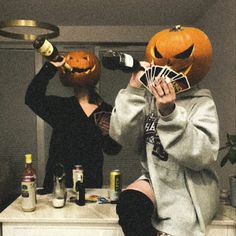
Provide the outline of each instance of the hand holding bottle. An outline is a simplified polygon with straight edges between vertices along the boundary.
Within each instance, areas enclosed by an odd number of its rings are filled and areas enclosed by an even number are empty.
[[[65,59],[66,58],[62,57],[62,61],[50,61],[50,63],[54,65],[54,66],[58,68],[61,67],[63,68],[63,66],[65,63]]]
[[[129,84],[131,87],[140,88],[142,85],[139,79],[142,77],[145,72],[143,71],[145,70],[138,70],[140,71],[133,72],[130,80]],[[147,68],[151,66],[151,64],[145,61],[141,61],[140,64],[141,67],[143,68]]]
[[[33,44],[33,47],[43,56],[51,62],[54,66],[63,68],[63,70],[66,74],[66,72],[71,72],[72,70],[71,66],[65,62],[65,58],[61,55],[59,54],[58,50],[55,45],[48,41],[46,38],[40,36],[38,37],[37,37]]]

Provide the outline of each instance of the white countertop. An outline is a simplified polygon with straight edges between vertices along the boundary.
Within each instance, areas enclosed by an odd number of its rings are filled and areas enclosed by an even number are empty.
[[[211,225],[222,225],[235,226],[236,228],[236,208],[233,207],[228,204],[223,204],[219,206],[218,212],[216,216],[211,223]]]
[[[23,222],[28,223],[32,222],[59,223],[76,223],[97,224],[95,223],[104,224],[116,224],[118,221],[118,217],[115,210],[116,206],[115,204],[108,204],[88,203],[84,206],[79,206],[74,203],[69,201],[69,198],[73,195],[70,189],[68,193],[68,200],[66,204],[63,208],[53,208],[52,203],[51,195],[37,195],[37,204],[35,212],[23,212],[21,208],[21,197],[18,198],[10,205],[3,211],[0,214],[0,222]],[[231,206],[227,205],[220,205],[218,214],[212,222],[211,225],[223,225],[236,226],[236,209]],[[86,196],[95,194],[104,197],[108,198],[108,189],[86,189]]]
[[[113,224],[118,222],[118,217],[115,210],[116,206],[117,205],[108,203],[109,204],[88,203],[84,206],[79,206],[74,203],[69,201],[70,196],[72,196],[71,190],[69,190],[66,205],[62,208],[53,208],[52,203],[51,194],[47,195],[37,195],[37,201],[36,210],[32,212],[26,212],[22,211],[21,206],[21,197],[18,198],[10,205],[3,211],[0,214],[0,222],[30,222],[65,223],[84,223],[89,224],[100,223],[109,223]],[[86,189],[86,196],[95,194],[104,197],[108,197],[108,189]]]

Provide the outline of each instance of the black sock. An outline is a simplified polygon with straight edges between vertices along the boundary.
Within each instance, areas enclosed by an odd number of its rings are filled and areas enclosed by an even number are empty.
[[[116,211],[119,217],[119,223],[125,235],[126,236],[156,236],[158,231],[152,226],[151,219],[153,213],[154,207],[152,202],[146,195],[139,191],[130,189],[122,192],[119,197],[119,202],[118,200]]]

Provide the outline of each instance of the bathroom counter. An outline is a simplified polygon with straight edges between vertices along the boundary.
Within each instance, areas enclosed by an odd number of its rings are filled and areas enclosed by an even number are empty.
[[[36,210],[32,212],[23,212],[21,208],[21,197],[18,198],[1,213],[0,214],[0,222],[2,222],[2,236],[47,236],[51,235],[64,236],[70,236],[74,235],[81,236],[123,236],[122,230],[118,224],[118,217],[116,214],[115,209],[116,205],[108,203],[109,204],[88,203],[84,206],[79,206],[74,203],[69,201],[69,198],[73,195],[70,189],[68,192],[68,200],[63,208],[52,208],[52,202],[51,195],[37,195],[37,203]],[[207,236],[236,236],[236,209],[228,205],[220,205],[218,214],[208,227]],[[108,189],[86,189],[86,196],[94,195],[95,194],[103,197],[108,198]]]
[[[207,236],[236,236],[236,208],[233,207],[228,204],[221,204],[219,207],[218,212],[216,216],[208,227],[207,232]]]
[[[88,203],[84,206],[79,206],[73,202],[69,202],[69,198],[74,195],[69,189],[66,205],[62,208],[56,208],[52,207],[52,201],[51,194],[45,195],[37,195],[37,203],[36,210],[32,212],[23,212],[21,208],[21,196],[18,198],[1,213],[0,214],[0,222],[2,222],[2,236],[11,236],[15,235],[20,236],[47,236],[51,235],[64,236],[70,236],[75,235],[80,236],[84,235],[89,236],[119,236],[123,235],[120,226],[117,224],[118,220],[115,210],[116,205],[108,203],[109,204]],[[103,197],[108,198],[108,189],[86,189],[86,196],[93,195],[95,194]]]

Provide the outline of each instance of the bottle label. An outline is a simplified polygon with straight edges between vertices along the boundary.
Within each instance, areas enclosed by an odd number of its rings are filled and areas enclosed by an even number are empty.
[[[43,44],[38,50],[39,53],[44,56],[50,56],[52,54],[53,50],[53,45],[47,40],[45,40],[45,42]]]
[[[21,183],[21,187],[22,205],[22,209],[25,211],[33,211],[35,209],[36,201],[36,189],[35,182],[33,181],[24,181],[24,179]]]
[[[124,53],[124,63],[126,67],[128,67],[132,68],[134,64],[134,61],[132,56]]]
[[[79,181],[82,183],[83,183],[83,171],[81,170],[75,169],[74,168],[72,172],[73,176],[73,191],[76,192],[76,182]]]

